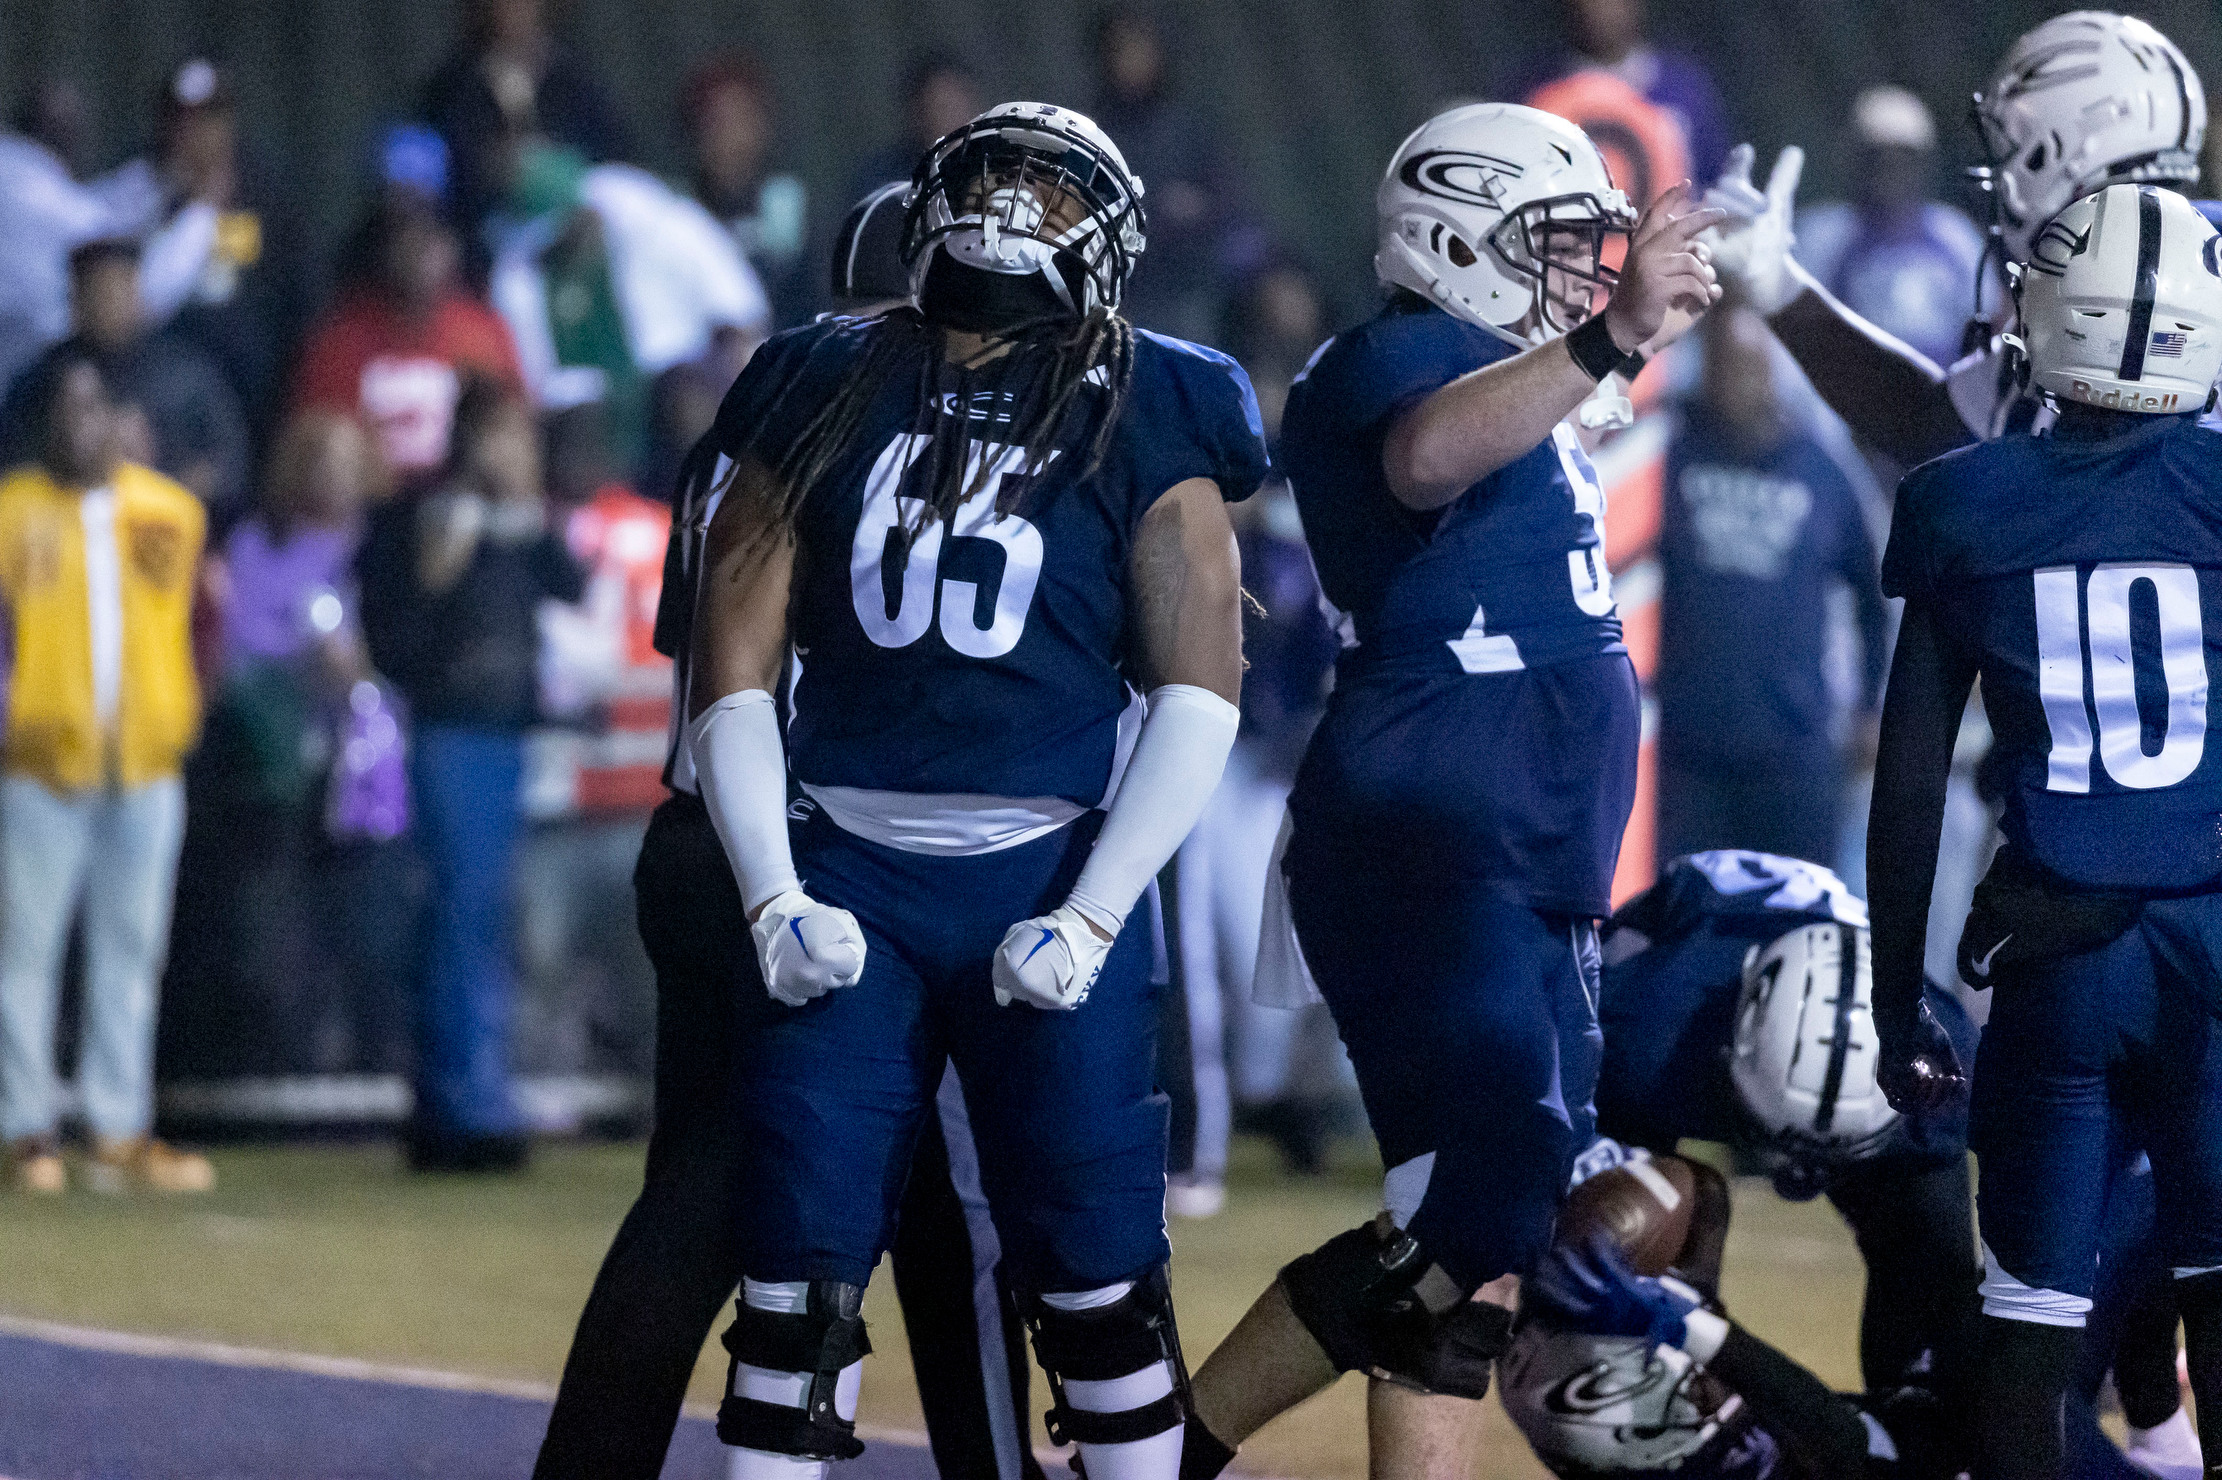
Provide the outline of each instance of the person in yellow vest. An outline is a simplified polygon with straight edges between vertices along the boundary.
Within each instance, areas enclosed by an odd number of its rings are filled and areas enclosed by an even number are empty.
[[[119,410],[90,358],[59,364],[38,413],[40,459],[0,480],[0,629],[11,641],[13,662],[0,747],[0,1135],[10,1181],[23,1192],[56,1193],[67,1183],[56,1140],[55,1022],[68,929],[82,904],[87,982],[79,1086],[93,1147],[84,1177],[94,1190],[207,1191],[215,1180],[207,1159],[168,1147],[150,1136],[155,1008],[184,821],[180,763],[196,738],[201,708],[188,631],[206,524],[200,504],[180,485],[118,456]]]

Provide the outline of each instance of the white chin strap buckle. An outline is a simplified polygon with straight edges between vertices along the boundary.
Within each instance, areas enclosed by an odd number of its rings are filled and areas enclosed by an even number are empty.
[[[1625,396],[1600,393],[1583,402],[1578,409],[1578,422],[1584,429],[1594,431],[1626,429],[1634,424],[1635,414],[1631,400]]]

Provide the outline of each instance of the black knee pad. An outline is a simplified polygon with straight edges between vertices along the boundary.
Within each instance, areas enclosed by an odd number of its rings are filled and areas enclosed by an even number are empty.
[[[872,1350],[861,1314],[862,1287],[826,1279],[808,1284],[806,1311],[796,1313],[771,1312],[738,1301],[737,1318],[721,1339],[732,1358],[717,1424],[718,1438],[728,1445],[816,1460],[849,1460],[861,1455],[865,1446],[854,1437],[854,1422],[841,1418],[834,1403],[839,1374]],[[742,1365],[809,1376],[804,1406],[798,1408],[735,1395],[738,1368]]]
[[[1054,1405],[1044,1418],[1051,1443],[1118,1444],[1149,1438],[1179,1426],[1192,1410],[1190,1387],[1175,1324],[1167,1272],[1161,1265],[1134,1282],[1133,1288],[1116,1303],[1074,1312],[1050,1306],[1035,1295],[1024,1299],[1025,1314],[1036,1356],[1047,1377]],[[1066,1380],[1099,1381],[1128,1377],[1161,1361],[1169,1364],[1174,1385],[1169,1393],[1141,1407],[1111,1414],[1072,1409],[1065,1396]]]
[[[1297,1317],[1339,1371],[1357,1370],[1429,1392],[1477,1398],[1486,1395],[1489,1367],[1509,1343],[1510,1314],[1498,1306],[1473,1302],[1438,1270],[1412,1235],[1377,1221],[1338,1236],[1283,1268],[1279,1278]]]

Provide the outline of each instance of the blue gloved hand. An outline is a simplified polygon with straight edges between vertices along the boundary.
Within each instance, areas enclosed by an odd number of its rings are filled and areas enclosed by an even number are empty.
[[[1686,1316],[1703,1303],[1695,1291],[1677,1281],[1636,1275],[1611,1237],[1599,1231],[1584,1247],[1556,1245],[1524,1286],[1523,1302],[1538,1309],[1558,1324],[1592,1334],[1646,1338],[1651,1344],[1681,1347],[1686,1337]]]

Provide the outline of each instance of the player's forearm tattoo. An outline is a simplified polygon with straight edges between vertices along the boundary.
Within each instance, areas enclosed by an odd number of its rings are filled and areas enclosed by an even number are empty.
[[[1178,648],[1190,568],[1185,547],[1184,511],[1178,501],[1168,498],[1160,503],[1144,520],[1134,559],[1134,591],[1143,656],[1148,667],[1159,668]]]

